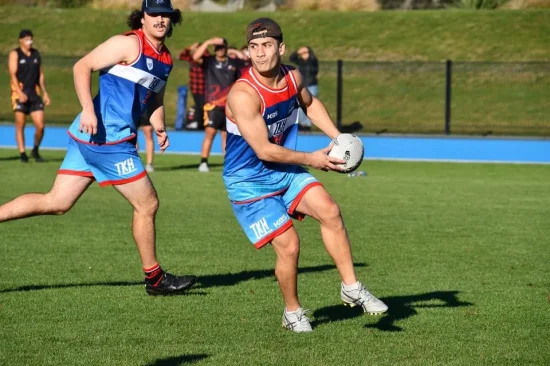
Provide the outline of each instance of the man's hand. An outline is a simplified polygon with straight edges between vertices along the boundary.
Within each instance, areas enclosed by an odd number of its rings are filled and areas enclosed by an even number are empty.
[[[161,129],[159,130],[155,130],[155,131],[157,138],[158,144],[160,148],[161,153],[163,153],[169,146],[169,139],[165,129]]]
[[[85,133],[92,135],[95,135],[97,132],[97,118],[95,114],[94,110],[83,110],[81,114],[80,119],[79,131]]]
[[[224,39],[220,37],[216,37],[211,39],[210,38],[209,43],[212,45],[224,45]]]
[[[18,95],[18,99],[20,103],[26,103],[28,101],[28,97],[22,90]]]
[[[334,157],[327,156],[333,146],[332,143],[328,146],[320,150],[313,152],[309,154],[309,158],[308,165],[313,168],[325,171],[333,170],[334,171],[339,171],[343,170],[343,167],[336,164],[345,164],[344,160]]]
[[[49,96],[47,92],[46,92],[44,93],[43,94],[43,100],[45,105],[48,106],[50,105],[50,100]]]

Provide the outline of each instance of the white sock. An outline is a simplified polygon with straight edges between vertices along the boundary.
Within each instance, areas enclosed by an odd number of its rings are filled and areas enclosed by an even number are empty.
[[[349,285],[347,285],[342,282],[342,284],[345,290],[348,291],[358,290],[359,289],[361,284],[360,283],[358,280],[356,283]]]
[[[301,310],[302,308],[300,307],[293,311],[288,311],[285,306],[285,313],[290,314],[296,313],[297,312]]]

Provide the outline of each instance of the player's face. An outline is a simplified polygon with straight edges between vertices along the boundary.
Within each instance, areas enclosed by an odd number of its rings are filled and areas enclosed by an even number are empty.
[[[261,73],[268,73],[278,68],[280,64],[281,57],[284,53],[285,47],[284,43],[280,43],[275,39],[270,37],[268,38],[260,38],[251,40],[248,47],[252,64],[257,71]]]
[[[33,37],[29,36],[26,36],[26,37],[19,39],[19,41],[21,48],[27,49],[31,48],[31,47],[33,43]]]
[[[142,20],[143,28],[144,32],[151,37],[158,39],[164,39],[167,33],[170,28],[171,20],[169,13],[152,13],[150,14],[144,13],[144,16]]]

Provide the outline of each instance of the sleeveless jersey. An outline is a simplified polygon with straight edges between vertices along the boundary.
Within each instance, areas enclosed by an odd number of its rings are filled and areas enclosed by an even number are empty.
[[[293,165],[265,162],[259,159],[253,150],[240,134],[237,122],[227,118],[227,138],[223,177],[224,183],[229,195],[229,199],[235,202],[251,201],[287,190],[289,184],[288,175],[294,173],[297,167]],[[297,142],[298,128],[297,123],[299,103],[297,96],[297,86],[295,78],[287,65],[281,65],[281,72],[284,76],[287,85],[280,89],[271,89],[261,83],[254,74],[253,68],[245,70],[237,83],[246,83],[259,94],[261,102],[261,112],[267,128],[270,142],[295,150]]]
[[[40,88],[39,84],[41,60],[40,54],[37,49],[31,48],[29,57],[19,48],[15,49],[18,57],[17,62],[17,69],[16,76],[19,83],[19,86],[28,97],[30,102],[38,99]],[[15,89],[12,85],[12,91],[15,92]]]
[[[156,95],[165,86],[172,67],[172,60],[169,50],[163,45],[160,51],[156,50],[140,29],[125,33],[125,35],[136,35],[139,39],[140,51],[136,60],[130,64],[118,64],[107,68],[100,71],[99,80],[99,91],[93,101],[95,113],[98,121],[98,133],[92,136],[79,131],[80,113],[76,118],[69,129],[69,134],[78,141],[86,143],[101,144],[114,144],[129,140],[136,136],[136,129],[142,116],[153,101]]]

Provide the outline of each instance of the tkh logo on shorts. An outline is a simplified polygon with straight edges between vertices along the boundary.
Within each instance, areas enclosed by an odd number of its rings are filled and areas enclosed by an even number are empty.
[[[262,219],[256,222],[249,226],[254,232],[255,235],[257,239],[260,239],[265,236],[271,232],[272,232],[272,229],[270,229],[265,218],[262,218]]]
[[[137,170],[137,169],[134,164],[133,158],[130,158],[126,160],[115,164],[115,166],[117,169],[118,175],[120,176],[129,174]]]

